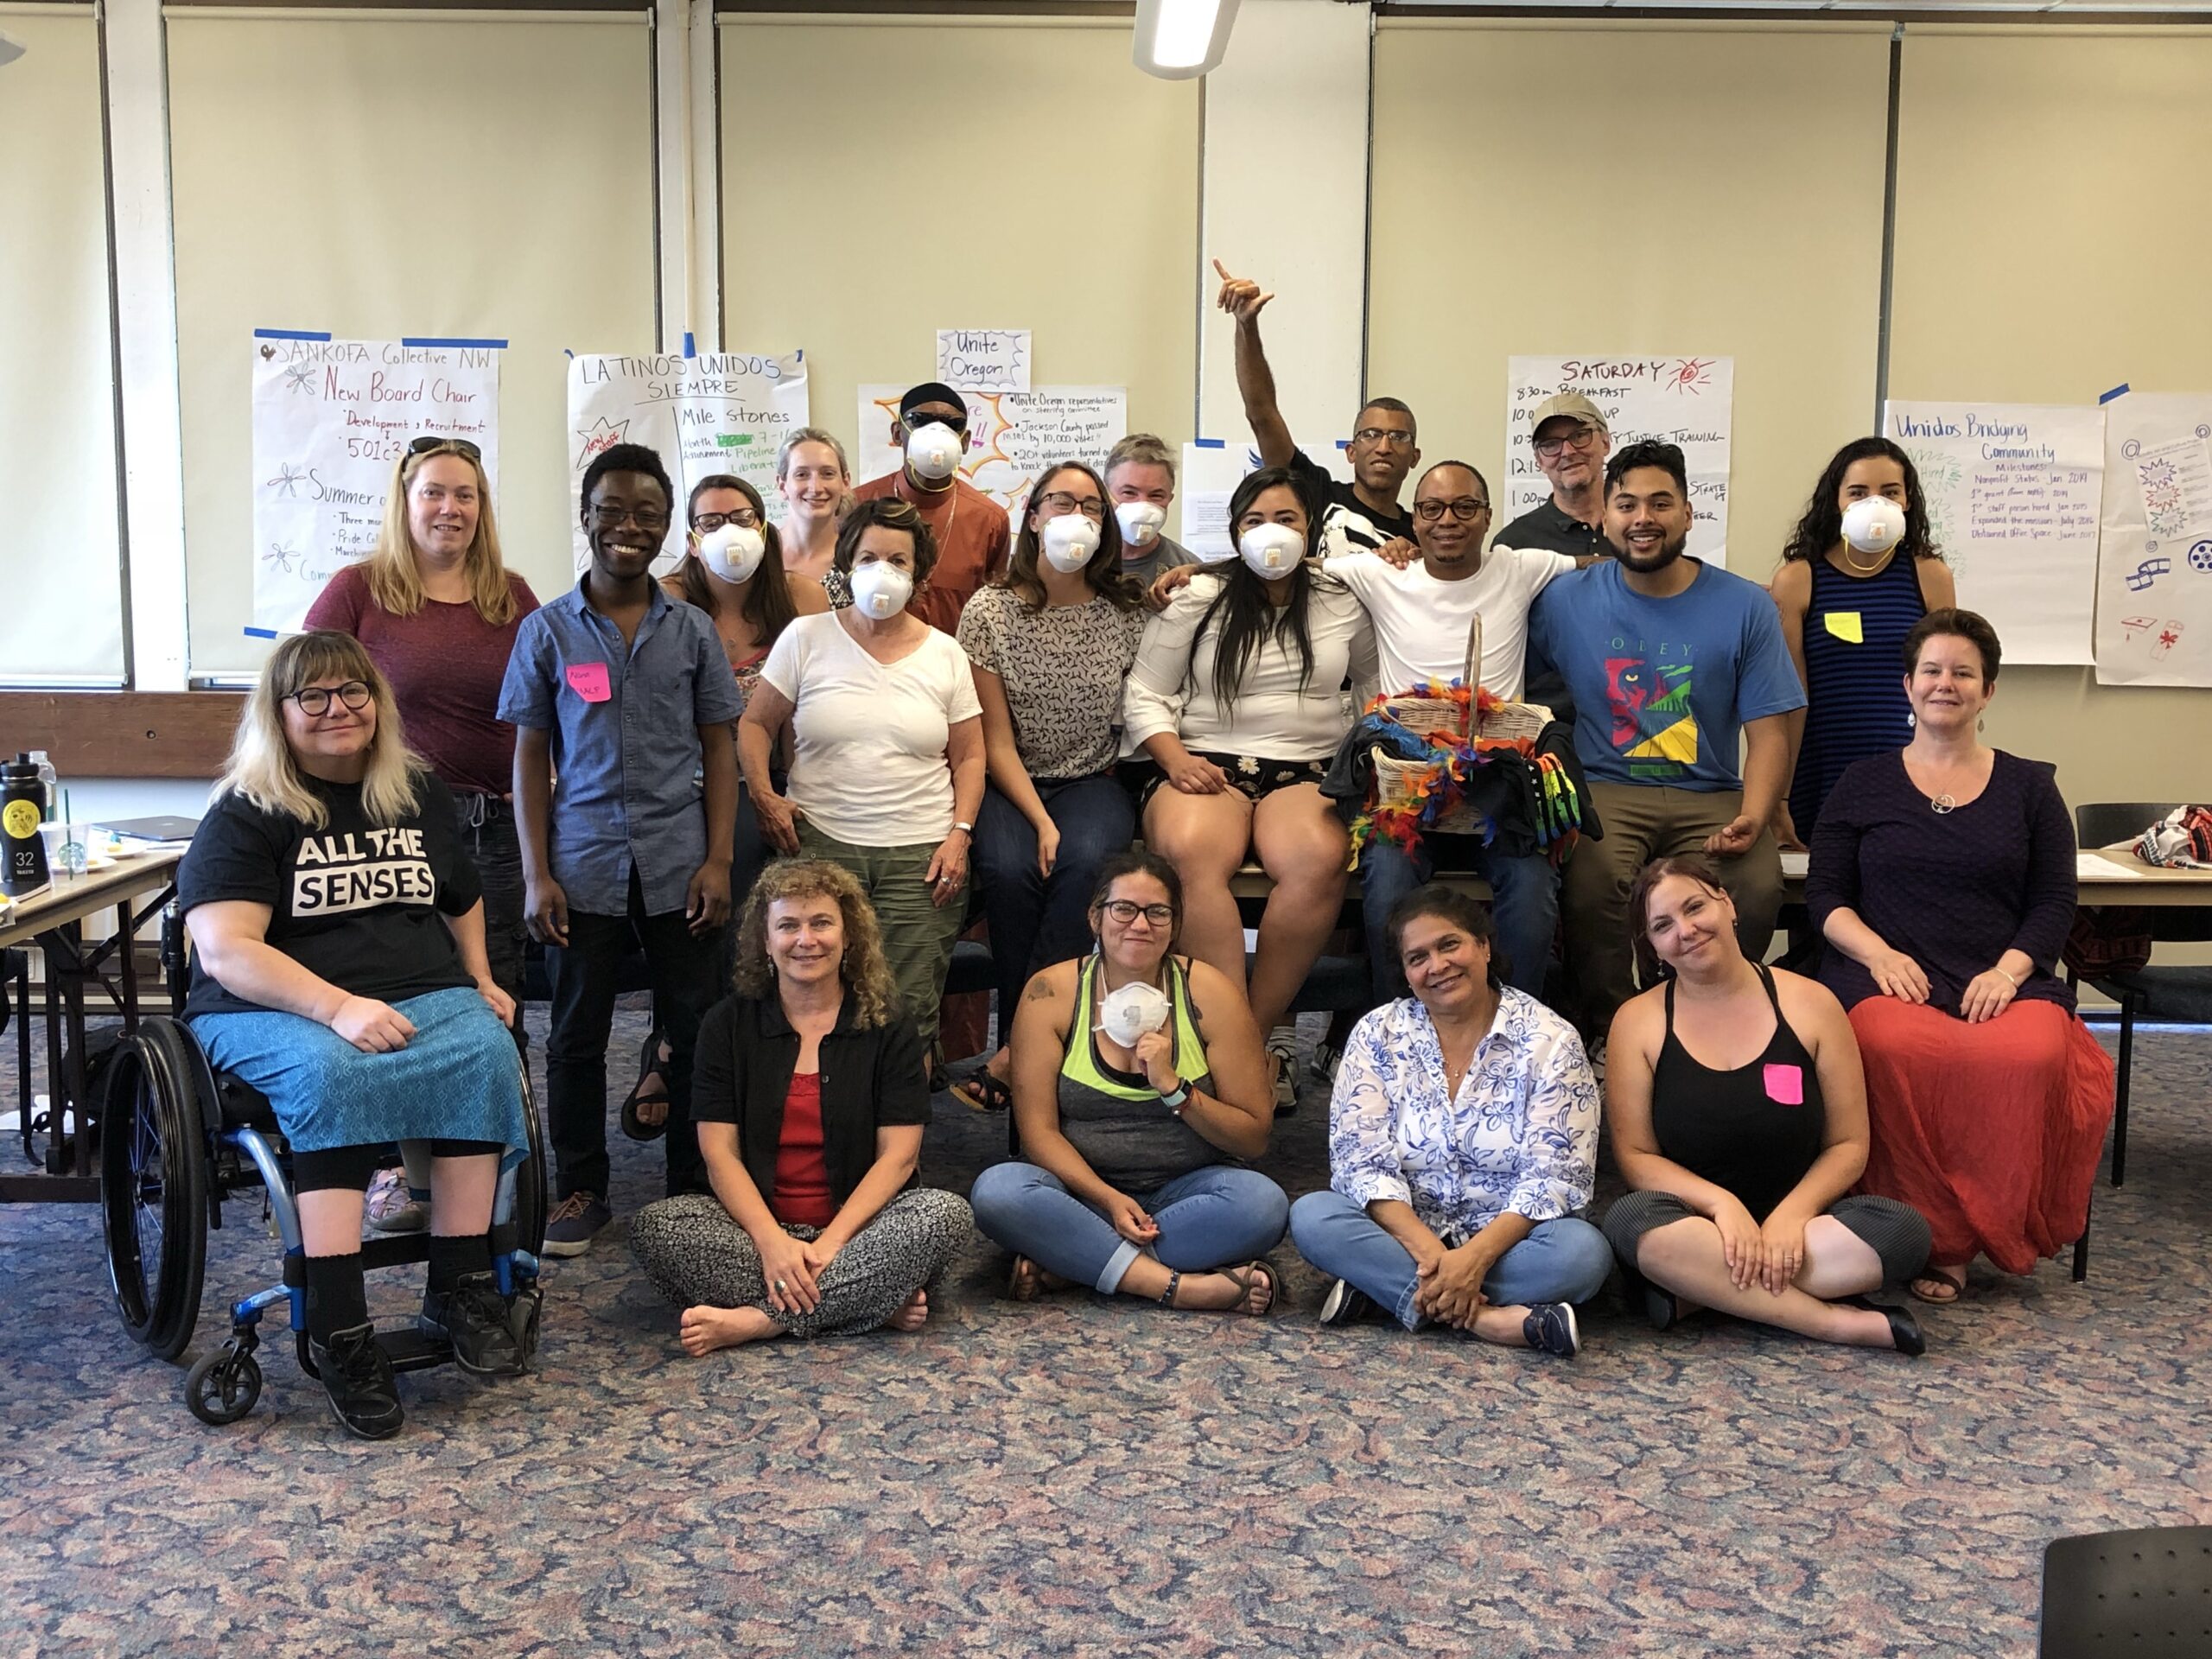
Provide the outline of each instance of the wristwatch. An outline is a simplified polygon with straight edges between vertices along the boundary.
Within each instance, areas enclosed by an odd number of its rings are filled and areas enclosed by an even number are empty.
[[[1192,1091],[1187,1083],[1179,1082],[1173,1092],[1160,1095],[1160,1099],[1171,1112],[1179,1117],[1191,1098]]]

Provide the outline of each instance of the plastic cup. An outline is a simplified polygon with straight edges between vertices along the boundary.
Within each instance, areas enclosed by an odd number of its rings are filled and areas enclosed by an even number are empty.
[[[86,869],[88,855],[85,839],[86,826],[51,822],[41,825],[41,833],[45,841],[49,870],[55,874],[82,874]]]

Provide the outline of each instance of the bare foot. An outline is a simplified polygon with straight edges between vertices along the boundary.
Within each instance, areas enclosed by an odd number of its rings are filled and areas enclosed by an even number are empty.
[[[1056,1291],[1068,1288],[1073,1281],[1046,1271],[1028,1257],[1017,1255],[1014,1260],[1007,1288],[1008,1297],[1018,1301],[1032,1301],[1043,1291]]]
[[[1922,1274],[1910,1282],[1909,1292],[1916,1299],[1930,1305],[1946,1305],[1956,1301],[1963,1292],[1966,1271],[1962,1266],[1938,1266],[1930,1264]]]
[[[886,1321],[886,1328],[905,1332],[911,1332],[922,1329],[930,1315],[925,1289],[918,1288],[906,1303]]]
[[[1252,1271],[1249,1289],[1242,1288],[1228,1273],[1217,1272],[1184,1275],[1178,1284],[1173,1306],[1179,1309],[1232,1311],[1251,1315],[1262,1314],[1269,1307],[1275,1284],[1270,1269],[1262,1263]]]
[[[756,1307],[726,1308],[702,1305],[685,1309],[680,1319],[679,1338],[686,1352],[696,1357],[725,1348],[740,1345],[781,1333],[781,1328],[767,1313]]]
[[[656,1049],[656,1058],[648,1069],[640,1073],[632,1092],[634,1116],[640,1125],[649,1128],[664,1126],[669,1105],[664,1070],[672,1061],[672,1052],[665,1039]]]

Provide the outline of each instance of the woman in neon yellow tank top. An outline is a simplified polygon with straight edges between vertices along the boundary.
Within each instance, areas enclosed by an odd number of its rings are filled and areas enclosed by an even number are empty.
[[[1010,1043],[1015,1120],[1026,1158],[995,1166],[979,1177],[970,1198],[981,1230],[1015,1255],[1009,1294],[1027,1300],[1041,1289],[1077,1285],[1153,1300],[1166,1306],[1265,1314],[1274,1303],[1279,1275],[1261,1256],[1282,1238],[1288,1201],[1277,1184],[1240,1163],[1264,1154],[1273,1124],[1273,1101],[1260,1034],[1240,989],[1208,964],[1172,953],[1181,918],[1181,887],[1173,868],[1154,855],[1131,852],[1106,861],[1090,907],[1097,951],[1034,975],[1018,1007]]]

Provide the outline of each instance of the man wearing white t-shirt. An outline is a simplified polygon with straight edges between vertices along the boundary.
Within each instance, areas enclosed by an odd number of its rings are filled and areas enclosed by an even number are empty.
[[[1480,684],[1502,699],[1522,696],[1529,611],[1537,595],[1557,576],[1577,568],[1577,559],[1558,553],[1483,547],[1491,518],[1488,486],[1478,470],[1461,461],[1445,461],[1430,467],[1416,486],[1413,516],[1421,559],[1401,569],[1372,552],[1329,557],[1323,567],[1359,597],[1373,623],[1385,692],[1402,692],[1432,678],[1445,683],[1462,677],[1471,623],[1478,612],[1483,619]],[[1557,924],[1558,874],[1543,855],[1510,856],[1484,847],[1477,836],[1430,833],[1412,853],[1377,838],[1362,855],[1363,910],[1374,987],[1378,1001],[1404,995],[1403,972],[1385,937],[1391,906],[1440,868],[1480,874],[1491,882],[1499,938],[1515,987],[1539,995]]]

